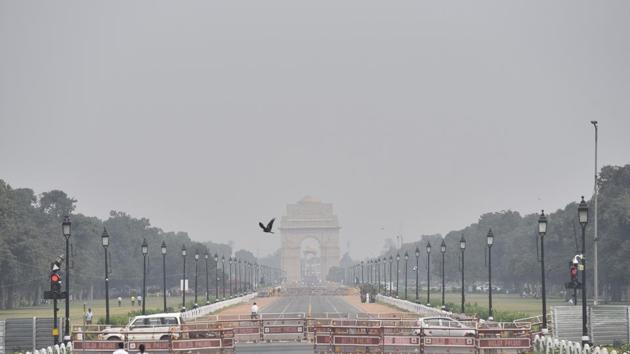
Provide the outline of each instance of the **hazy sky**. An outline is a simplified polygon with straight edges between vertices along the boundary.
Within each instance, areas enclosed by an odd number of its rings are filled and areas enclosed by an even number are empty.
[[[421,234],[444,233],[474,223],[483,212],[511,209],[526,213],[556,209],[593,191],[593,118],[600,121],[600,164],[630,164],[630,1],[260,1],[0,1],[0,177],[15,187],[30,187],[38,193],[60,188],[79,200],[78,212],[105,218],[112,209],[147,218],[162,229],[187,231],[196,240],[230,241],[265,255],[279,246],[279,236],[262,236],[256,222],[285,213],[285,206],[309,195],[333,204],[342,225],[342,251],[350,241],[353,255],[376,255],[385,239],[402,231],[406,241],[418,239]]]

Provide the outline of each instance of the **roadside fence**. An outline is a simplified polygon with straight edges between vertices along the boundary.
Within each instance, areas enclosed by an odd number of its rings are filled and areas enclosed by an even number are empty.
[[[550,336],[542,336],[536,335],[534,338],[534,349],[538,352],[548,354],[629,354],[625,352],[619,353],[614,350],[609,351],[607,348],[597,346],[591,347],[587,344],[582,347],[581,343],[554,338]]]

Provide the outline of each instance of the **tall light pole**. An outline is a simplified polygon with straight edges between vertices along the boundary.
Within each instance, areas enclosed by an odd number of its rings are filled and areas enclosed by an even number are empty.
[[[222,295],[224,301],[226,298],[225,279],[226,272],[225,271],[225,259],[224,255],[221,256],[222,268],[222,277],[221,275],[222,281]],[[217,298],[218,300],[218,295]]]
[[[491,273],[492,275],[491,254],[491,248],[493,244],[494,240],[494,236],[491,229],[489,229],[489,231],[487,235],[488,257],[488,273],[489,287],[488,291],[489,307],[489,315],[488,319],[489,321],[493,321],[492,301],[492,280]]]
[[[198,263],[199,257],[198,250],[195,250],[195,256],[194,254],[195,264],[195,277],[194,296],[194,308],[198,308]]]
[[[427,306],[430,306],[430,260],[431,246],[429,241],[428,241],[426,246],[427,258]]]
[[[419,300],[419,260],[420,252],[418,247],[416,247],[415,251],[416,261],[416,265],[415,269],[416,273],[416,289],[415,294],[416,302],[420,301]]]
[[[148,245],[146,239],[143,239],[143,241],[141,245],[141,250],[143,257],[143,276],[142,297],[142,314],[145,315],[146,313],[145,309],[146,307],[146,259],[148,252]]]
[[[109,307],[109,280],[108,257],[108,251],[107,249],[109,245],[109,236],[105,228],[104,229],[102,235],[102,245],[104,249],[105,259],[105,293],[106,315],[105,324],[110,324]]]
[[[167,310],[167,301],[166,280],[166,257],[167,247],[165,241],[162,241],[161,248],[161,252],[163,259],[163,310],[166,314]]]
[[[233,290],[233,285],[234,283],[232,275],[232,270],[233,258],[231,255],[229,258],[229,285],[230,289],[229,294],[230,292],[230,297],[232,297],[234,293]]]
[[[185,245],[182,245],[181,253],[183,260],[183,267],[182,288],[181,286],[182,292],[182,311],[185,311],[186,309],[185,294],[186,296],[186,259],[187,251]]]
[[[219,265],[218,262],[219,260],[218,255],[217,253],[214,254],[215,268],[215,302],[219,301],[219,286],[218,281],[219,283],[218,266]]]
[[[384,286],[384,292],[383,290],[384,295],[387,295],[388,293],[387,271],[387,261],[386,257],[383,257],[382,260],[383,264],[383,268]]]
[[[445,307],[445,258],[446,246],[445,241],[446,240],[442,239],[441,248],[440,246],[442,258],[442,276],[441,274],[442,282],[442,309],[446,308]]]
[[[381,260],[379,256],[375,261],[376,261],[377,279],[377,293],[380,294],[381,288]]]
[[[540,237],[541,253],[541,272],[542,294],[542,312],[543,316],[542,321],[542,332],[545,336],[548,332],[547,326],[546,307],[546,300],[545,277],[544,252],[544,237],[546,233],[547,229],[547,218],[544,213],[544,210],[542,210],[538,222],[538,232]]]
[[[208,262],[209,256],[207,248],[204,254],[205,262],[206,286],[206,304],[208,304],[210,303],[209,298],[209,277]]]
[[[242,278],[240,274],[241,273],[240,269],[241,259],[238,259],[236,256],[234,259],[235,267],[236,291],[235,291],[237,295],[239,295],[241,291],[241,287],[240,283],[242,280]]]
[[[400,255],[401,254],[397,253],[396,258],[397,263],[396,272],[396,298],[400,297],[399,296],[399,271]]]
[[[409,259],[408,253],[406,250],[404,255],[405,261],[405,272],[404,270],[405,276],[405,289],[404,293],[405,299],[406,301],[408,298],[408,257]]]
[[[392,255],[390,255],[389,260],[389,282],[390,280],[389,289],[389,294],[390,298],[392,296],[393,288],[393,284],[392,269],[393,259]]]
[[[587,324],[587,311],[586,280],[585,243],[585,229],[588,222],[588,207],[585,201],[583,195],[578,207],[578,216],[579,222],[581,226],[582,232],[582,258],[581,256],[582,275],[582,342],[583,345],[589,343],[589,338]]]
[[[364,284],[364,261],[361,261],[360,264],[361,283],[363,286]]]
[[[66,267],[65,282],[66,280],[65,309],[65,317],[64,336],[63,338],[65,344],[70,340],[70,267],[71,263],[69,249],[69,241],[71,234],[71,224],[69,216],[65,216],[62,225],[62,232],[65,238]]]
[[[593,247],[594,253],[594,283],[593,304],[596,305],[598,304],[598,250],[597,246],[598,238],[598,185],[597,181],[598,171],[597,157],[598,145],[598,121],[591,121],[591,124],[593,124],[595,131],[595,148],[594,171],[594,240]]]
[[[461,313],[465,315],[465,284],[464,280],[465,268],[465,260],[464,256],[466,245],[466,241],[464,237],[464,234],[462,233],[460,241],[461,259]]]

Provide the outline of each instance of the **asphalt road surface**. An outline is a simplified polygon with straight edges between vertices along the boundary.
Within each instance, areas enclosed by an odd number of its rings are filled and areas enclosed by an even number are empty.
[[[281,297],[270,305],[260,309],[260,313],[308,313],[310,308],[310,313],[322,313],[326,312],[333,313],[356,313],[362,311],[347,302],[340,296],[297,296],[295,297]],[[236,352],[240,354],[255,353],[271,353],[294,354],[310,354],[314,353],[313,344],[308,342],[300,343],[291,342],[293,343],[277,343],[237,344]]]

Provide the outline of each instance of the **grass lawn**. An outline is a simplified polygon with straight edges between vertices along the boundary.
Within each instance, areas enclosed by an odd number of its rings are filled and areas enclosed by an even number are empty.
[[[70,317],[73,324],[81,324],[83,320],[83,314],[87,308],[91,307],[94,314],[94,324],[101,317],[105,317],[105,299],[95,299],[93,303],[87,302],[71,302],[70,311]],[[52,302],[50,304],[31,307],[25,307],[8,310],[0,310],[0,320],[10,318],[39,317],[53,317]],[[140,311],[141,307],[137,303],[132,308],[130,298],[124,298],[120,307],[118,306],[117,299],[110,299],[110,316],[125,316],[131,311]],[[148,297],[146,307],[147,311],[150,309],[163,309],[163,297]],[[167,306],[178,310],[181,306],[182,297],[167,297]],[[60,301],[58,316],[64,316],[65,312],[64,300]],[[186,301],[194,300],[194,296],[187,295]],[[200,305],[205,304],[205,297],[199,299]],[[213,302],[213,297],[209,300]]]

